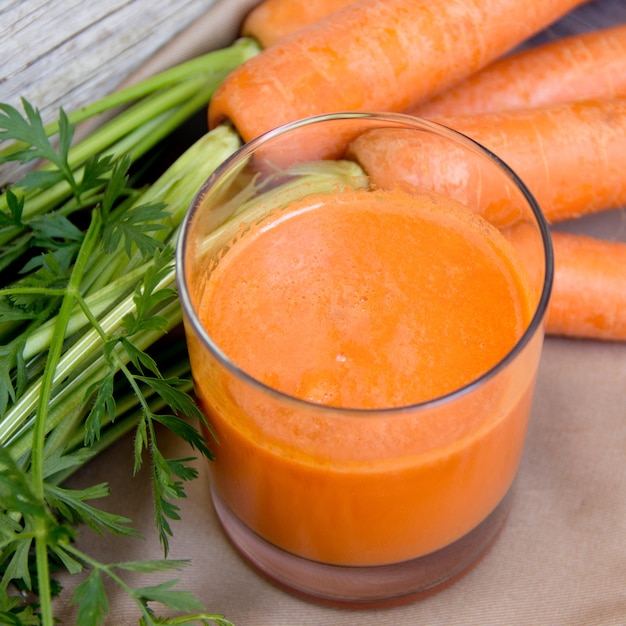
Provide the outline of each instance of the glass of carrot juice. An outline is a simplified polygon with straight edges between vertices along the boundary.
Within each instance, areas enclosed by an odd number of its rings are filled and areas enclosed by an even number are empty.
[[[343,113],[305,119],[276,129],[245,145],[210,176],[185,216],[177,251],[177,275],[191,366],[198,399],[208,421],[207,437],[216,458],[209,463],[213,504],[227,536],[248,562],[276,583],[307,598],[358,606],[405,601],[458,578],[489,548],[506,519],[523,448],[543,339],[543,322],[552,282],[553,263],[548,226],[528,189],[503,162],[470,139],[435,123],[395,114]]]

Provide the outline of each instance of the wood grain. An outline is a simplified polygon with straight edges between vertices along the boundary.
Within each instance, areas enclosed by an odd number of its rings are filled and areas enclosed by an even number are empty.
[[[46,121],[55,119],[59,105],[71,110],[114,90],[124,79],[210,7],[217,0],[170,0],[166,2],[151,0],[26,0],[0,0],[0,48],[2,55],[0,66],[0,100],[18,106],[22,95],[40,109]]]

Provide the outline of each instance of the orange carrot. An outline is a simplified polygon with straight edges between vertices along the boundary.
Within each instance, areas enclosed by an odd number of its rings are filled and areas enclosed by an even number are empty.
[[[438,117],[533,107],[554,103],[595,98],[626,96],[626,23],[617,26],[567,37],[496,60],[486,68],[415,108],[409,113],[423,117]]]
[[[241,30],[242,36],[253,37],[265,48],[275,43],[286,36],[301,29],[338,10],[355,2],[357,0],[264,0],[250,11],[244,20]]]
[[[439,118],[440,122],[464,133],[488,148],[508,164],[530,188],[548,220],[554,222],[578,217],[584,214],[626,205],[626,177],[623,172],[626,155],[626,98],[605,100],[593,100],[556,105],[545,108],[451,118]]]
[[[626,160],[626,98],[569,103],[534,109],[441,118],[437,121],[468,136],[492,151],[518,174],[532,192],[548,221],[555,222],[580,216],[584,214],[626,205],[626,177],[624,171]],[[367,133],[353,143],[351,150],[376,184],[385,187],[403,171],[406,185],[419,185],[420,137],[409,140],[406,133],[389,129]],[[459,189],[457,199],[471,205],[472,194],[489,193],[489,185],[475,173],[464,171],[462,179],[457,175]],[[437,155],[441,168],[458,168],[458,161],[452,153],[441,148]]]
[[[211,101],[208,114],[210,127],[214,127],[227,119],[233,123],[245,142],[281,124],[311,115],[349,110],[358,111],[374,110],[403,111],[477,71],[580,4],[584,0],[543,0],[530,4],[517,0],[360,0],[271,46],[233,71],[220,86]]]
[[[585,338],[609,340],[626,340],[626,242],[606,241],[587,236],[554,232],[552,236],[555,258],[555,271],[552,295],[548,311],[546,330],[549,334]]]

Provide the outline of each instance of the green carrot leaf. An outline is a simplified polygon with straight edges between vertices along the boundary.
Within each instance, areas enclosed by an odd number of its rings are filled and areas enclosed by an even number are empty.
[[[21,532],[22,528],[21,524],[15,519],[11,515],[4,513],[0,512],[0,542],[10,538],[14,538],[15,534]]]
[[[33,217],[29,222],[29,226],[32,228],[34,237],[34,244],[40,247],[50,248],[52,243],[58,245],[59,241],[81,242],[85,234],[69,220],[64,216],[58,213],[49,213],[49,214]]]
[[[187,591],[171,589],[179,581],[171,580],[153,586],[141,587],[134,590],[135,595],[140,598],[146,605],[151,602],[157,602],[167,607],[172,610],[181,611],[196,611],[204,609],[203,605]]]
[[[178,294],[172,287],[165,287],[161,284],[165,278],[171,275],[174,260],[174,250],[171,246],[167,246],[154,253],[152,265],[146,272],[144,279],[137,287],[133,299],[135,306],[135,311],[127,314],[122,322],[128,337],[140,331],[147,330],[155,330],[164,332],[167,328],[167,320],[161,316],[154,314],[154,309],[168,300],[175,300]]]
[[[187,466],[188,459],[179,459],[169,460],[164,457],[153,442],[151,449],[152,461],[154,506],[155,510],[155,523],[166,558],[169,550],[169,539],[173,534],[169,521],[176,521],[180,519],[179,508],[173,501],[186,497],[182,481],[177,478],[185,480],[189,477],[198,476],[194,469]]]
[[[20,182],[18,186],[27,192],[35,190],[47,190],[65,180],[63,173],[58,170],[35,170],[28,172]]]
[[[146,419],[141,419],[135,432],[134,447],[134,464],[133,473],[136,474],[141,469],[144,450],[148,447],[148,437]]]
[[[88,577],[76,587],[69,605],[78,605],[77,621],[79,626],[95,626],[103,622],[104,618],[108,613],[109,609],[108,601],[103,582],[101,572],[97,569],[92,569]]]
[[[110,159],[106,159],[110,176],[105,188],[101,204],[101,208],[105,224],[111,220],[113,211],[120,197],[129,195],[130,191],[127,187],[129,177],[128,174],[131,164],[131,160],[128,154],[113,162],[112,167]],[[105,247],[108,252],[112,252],[115,246],[111,248]],[[101,163],[101,161],[89,161],[95,165]],[[96,182],[99,180],[96,176]]]
[[[45,457],[44,474],[45,480],[53,481],[54,477],[62,473],[70,472],[75,469],[84,465],[91,457],[89,450],[86,448],[80,448],[68,453],[62,448],[57,448]]]
[[[151,235],[156,232],[168,230],[168,226],[164,223],[167,219],[167,214],[164,203],[152,203],[132,207],[114,220],[106,223],[103,235],[103,244],[105,251],[110,253],[114,252],[120,242],[122,242],[127,255],[130,259],[135,246],[145,258],[151,256],[163,247],[163,243]]]
[[[80,189],[82,193],[95,189],[99,189],[106,185],[110,184],[110,180],[113,176],[111,173],[119,163],[110,155],[91,155],[84,163],[82,177],[80,181]]]
[[[57,153],[49,140],[39,111],[23,98],[22,103],[26,118],[14,107],[5,103],[0,103],[0,140],[13,140],[23,142],[29,147],[3,157],[0,162],[14,160],[24,163],[37,159],[45,159],[53,163],[58,161]]]
[[[67,115],[63,108],[59,108],[59,115],[58,146],[57,152],[60,160],[59,169],[64,170],[66,169],[71,171],[69,164],[69,154],[74,134],[74,126],[71,124]],[[43,132],[47,135],[44,127],[42,127]],[[41,117],[39,116],[39,122],[41,122]]]
[[[198,450],[205,458],[212,459],[213,457],[212,453],[207,446],[205,437],[186,419],[172,415],[160,415],[154,415],[154,419],[166,427],[177,436],[191,445],[191,447]]]
[[[156,331],[165,332],[168,326],[168,319],[159,315],[143,316],[139,317],[131,312],[124,319],[124,324],[125,328],[130,329],[128,333],[129,336],[141,331],[148,331],[152,330]],[[159,293],[159,297],[166,299],[171,299],[170,291],[161,290]]]
[[[31,246],[37,247],[47,250],[56,263],[61,272],[67,272],[76,257],[84,236],[83,232],[64,216],[57,213],[52,213],[40,216],[36,216],[28,222],[32,230],[32,237]],[[29,271],[44,264],[44,256],[40,255],[24,267],[22,271]]]
[[[45,504],[35,493],[32,487],[29,475],[14,461],[5,447],[0,446],[0,500],[3,510],[16,511],[26,515],[32,515],[47,519],[48,515]]]
[[[113,369],[109,369],[103,378],[94,381],[87,389],[83,400],[87,403],[94,393],[96,394],[90,409],[85,419],[84,436],[85,445],[90,446],[100,439],[101,427],[105,420],[107,418],[113,421],[116,415],[116,404],[114,392],[114,384],[115,372]]]
[[[25,388],[27,381],[26,365],[23,356],[23,348],[26,338],[25,336],[18,336],[14,340],[7,344],[0,347],[0,416],[4,414],[10,402],[13,403],[21,394]],[[3,316],[4,303],[0,300],[0,321],[12,319],[10,316]]]
[[[49,547],[53,553],[59,560],[70,574],[78,574],[83,571],[84,567],[82,563],[77,560],[71,555],[59,544],[56,544]]]
[[[0,290],[0,323],[19,321],[24,321],[33,319],[37,316],[31,312],[26,311],[15,304],[14,299],[2,294]]]
[[[61,259],[51,252],[45,252],[31,259],[22,269],[22,273],[32,272],[21,281],[20,286],[50,289],[54,288],[63,289],[66,287],[70,272],[70,268],[61,265]],[[16,302],[25,305],[34,305],[33,310],[42,310],[44,305],[36,306],[38,302],[42,302],[45,300],[40,293],[31,294],[27,292],[13,296]]]
[[[101,534],[104,529],[116,535],[131,536],[138,536],[138,531],[129,525],[133,521],[125,517],[99,509],[87,503],[87,501],[104,497],[109,494],[109,490],[104,482],[85,489],[69,489],[47,484],[45,488],[46,497],[48,504],[62,515],[64,519],[73,524],[85,524]]]
[[[175,378],[159,378],[138,376],[137,378],[152,387],[167,403],[174,410],[189,418],[197,419],[206,424],[206,418],[189,394],[181,389],[186,386],[187,382],[185,379]]]
[[[120,562],[111,564],[110,567],[135,572],[151,573],[176,569],[177,570],[182,569],[188,565],[190,561],[186,559],[181,560],[169,559],[156,559],[152,560],[148,560],[127,562]]]
[[[8,211],[0,211],[0,227],[13,226],[19,227],[23,226],[22,221],[22,217],[24,205],[24,197],[18,197],[10,188],[6,190],[6,195]]]
[[[173,475],[175,475],[185,481],[195,480],[198,476],[198,469],[188,464],[196,460],[194,457],[183,457],[185,458],[167,459],[167,462]],[[180,497],[185,497],[184,492]]]
[[[41,622],[39,617],[32,606],[23,606],[21,596],[11,596],[4,590],[0,587],[0,623],[7,626],[40,626]]]
[[[21,581],[25,588],[31,589],[32,585],[29,556],[30,555],[33,539],[31,535],[25,533],[23,534],[18,534],[16,539],[10,545],[10,550],[3,550],[3,556],[7,557],[8,563],[3,568],[3,581],[11,581],[9,580]],[[0,585],[0,588],[7,586],[4,583]]]
[[[28,172],[18,185],[26,190],[39,188],[46,190],[63,180],[69,184],[75,196],[79,197],[79,189],[72,168],[69,163],[69,151],[74,133],[74,128],[63,109],[59,109],[58,149],[53,145],[48,136],[39,111],[22,97],[22,104],[26,117],[22,116],[16,108],[4,103],[0,103],[0,139],[14,140],[26,144],[26,148],[4,155],[0,161],[16,160],[25,163],[38,159],[46,161],[53,165],[56,169],[40,169]]]
[[[121,336],[119,341],[123,346],[131,361],[138,371],[143,372],[147,370],[159,377],[161,376],[156,361],[146,352],[138,348],[126,337]],[[166,319],[161,317],[162,323],[167,323]],[[154,328],[158,330],[161,326],[158,328]]]

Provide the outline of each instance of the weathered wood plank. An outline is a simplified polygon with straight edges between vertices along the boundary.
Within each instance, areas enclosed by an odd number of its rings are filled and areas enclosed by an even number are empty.
[[[217,0],[169,0],[163,3],[152,0],[31,0],[0,0],[0,100],[17,106],[21,95],[38,107],[46,120],[55,118],[59,105],[69,110],[87,103],[111,91],[157,51],[207,10]]]

